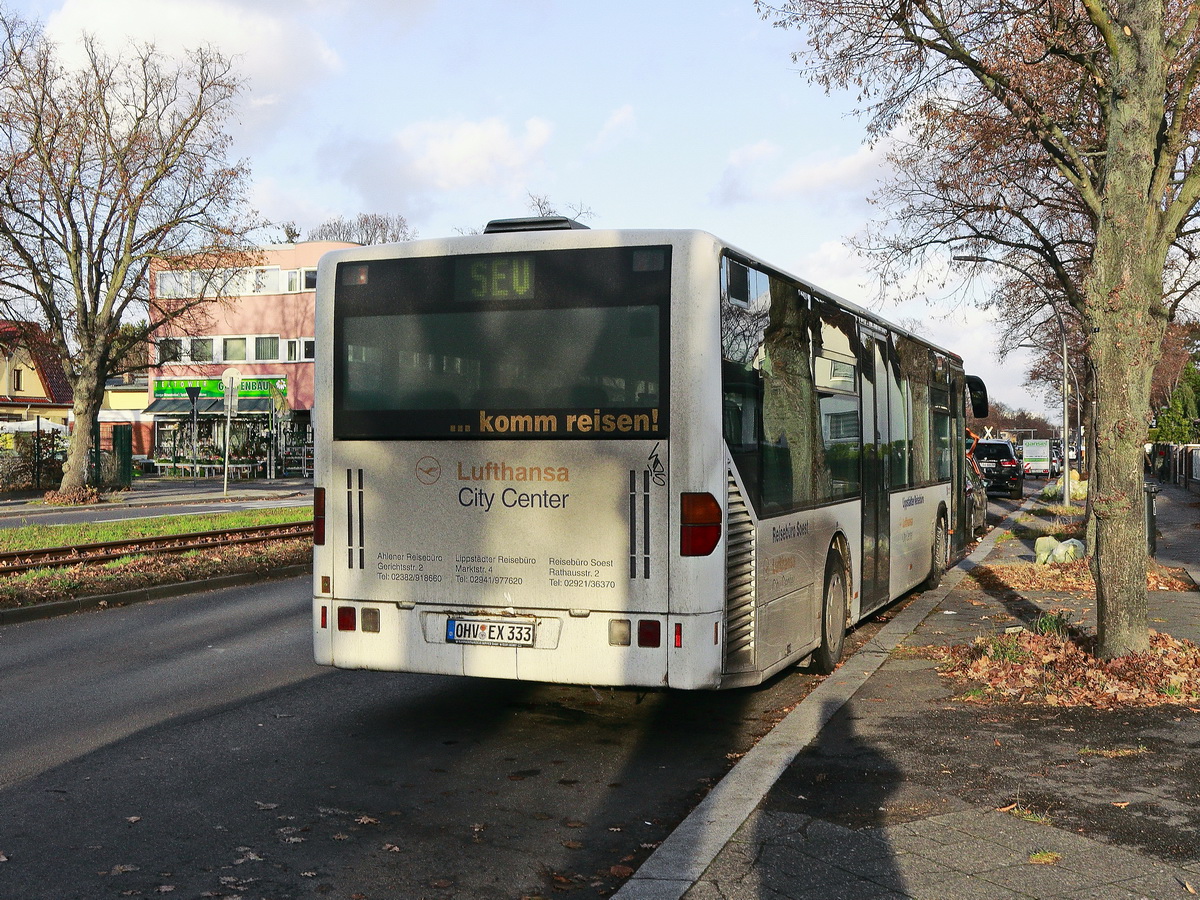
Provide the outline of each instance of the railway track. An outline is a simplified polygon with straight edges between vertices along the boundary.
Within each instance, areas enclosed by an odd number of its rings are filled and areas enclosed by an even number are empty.
[[[312,537],[313,523],[308,521],[143,538],[20,551],[0,552],[0,573],[15,573],[38,569],[63,567],[81,564],[95,564],[130,556],[175,553],[243,544],[262,543],[283,539]]]

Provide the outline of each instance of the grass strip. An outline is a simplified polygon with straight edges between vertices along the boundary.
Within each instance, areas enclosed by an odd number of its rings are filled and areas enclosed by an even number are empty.
[[[150,518],[135,518],[97,523],[78,523],[59,525],[35,525],[0,530],[0,552],[22,551],[102,542],[220,530],[234,528],[308,521],[312,518],[312,506],[305,506],[246,510],[224,513],[211,513],[192,515],[175,515]]]

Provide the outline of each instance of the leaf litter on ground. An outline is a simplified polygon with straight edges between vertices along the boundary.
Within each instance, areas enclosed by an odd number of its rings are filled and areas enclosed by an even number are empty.
[[[1094,655],[1095,638],[1075,631],[1065,634],[1038,634],[1024,630],[1017,633],[982,636],[970,644],[930,649],[943,658],[939,673],[972,688],[961,696],[969,702],[1010,702],[1061,707],[1085,706],[1098,709],[1167,704],[1194,705],[1200,702],[1200,650],[1195,643],[1150,630],[1150,650],[1103,661]]]

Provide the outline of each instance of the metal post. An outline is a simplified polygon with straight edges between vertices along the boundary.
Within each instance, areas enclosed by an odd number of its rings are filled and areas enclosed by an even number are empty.
[[[35,489],[41,490],[41,461],[42,457],[41,434],[41,415],[35,417],[35,424],[34,445],[33,452],[34,456],[33,461],[34,485]]]
[[[1156,497],[1161,489],[1158,485],[1148,482],[1144,483],[1146,542],[1148,556],[1152,557],[1156,556]]]
[[[191,404],[192,436],[192,457],[193,487],[195,487],[198,473],[198,401],[201,391],[200,385],[186,386],[186,392]]]
[[[1063,502],[1064,506],[1068,507],[1072,506],[1071,489],[1071,473],[1069,455],[1069,396],[1067,342],[1066,332],[1060,317],[1059,324],[1062,341],[1062,399],[1063,403],[1062,422]]]

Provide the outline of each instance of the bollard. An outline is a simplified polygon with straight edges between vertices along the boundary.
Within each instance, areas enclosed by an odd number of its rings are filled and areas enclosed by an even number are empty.
[[[1158,485],[1148,482],[1144,484],[1145,502],[1145,524],[1146,530],[1147,552],[1150,557],[1156,556],[1156,495],[1162,490]]]

